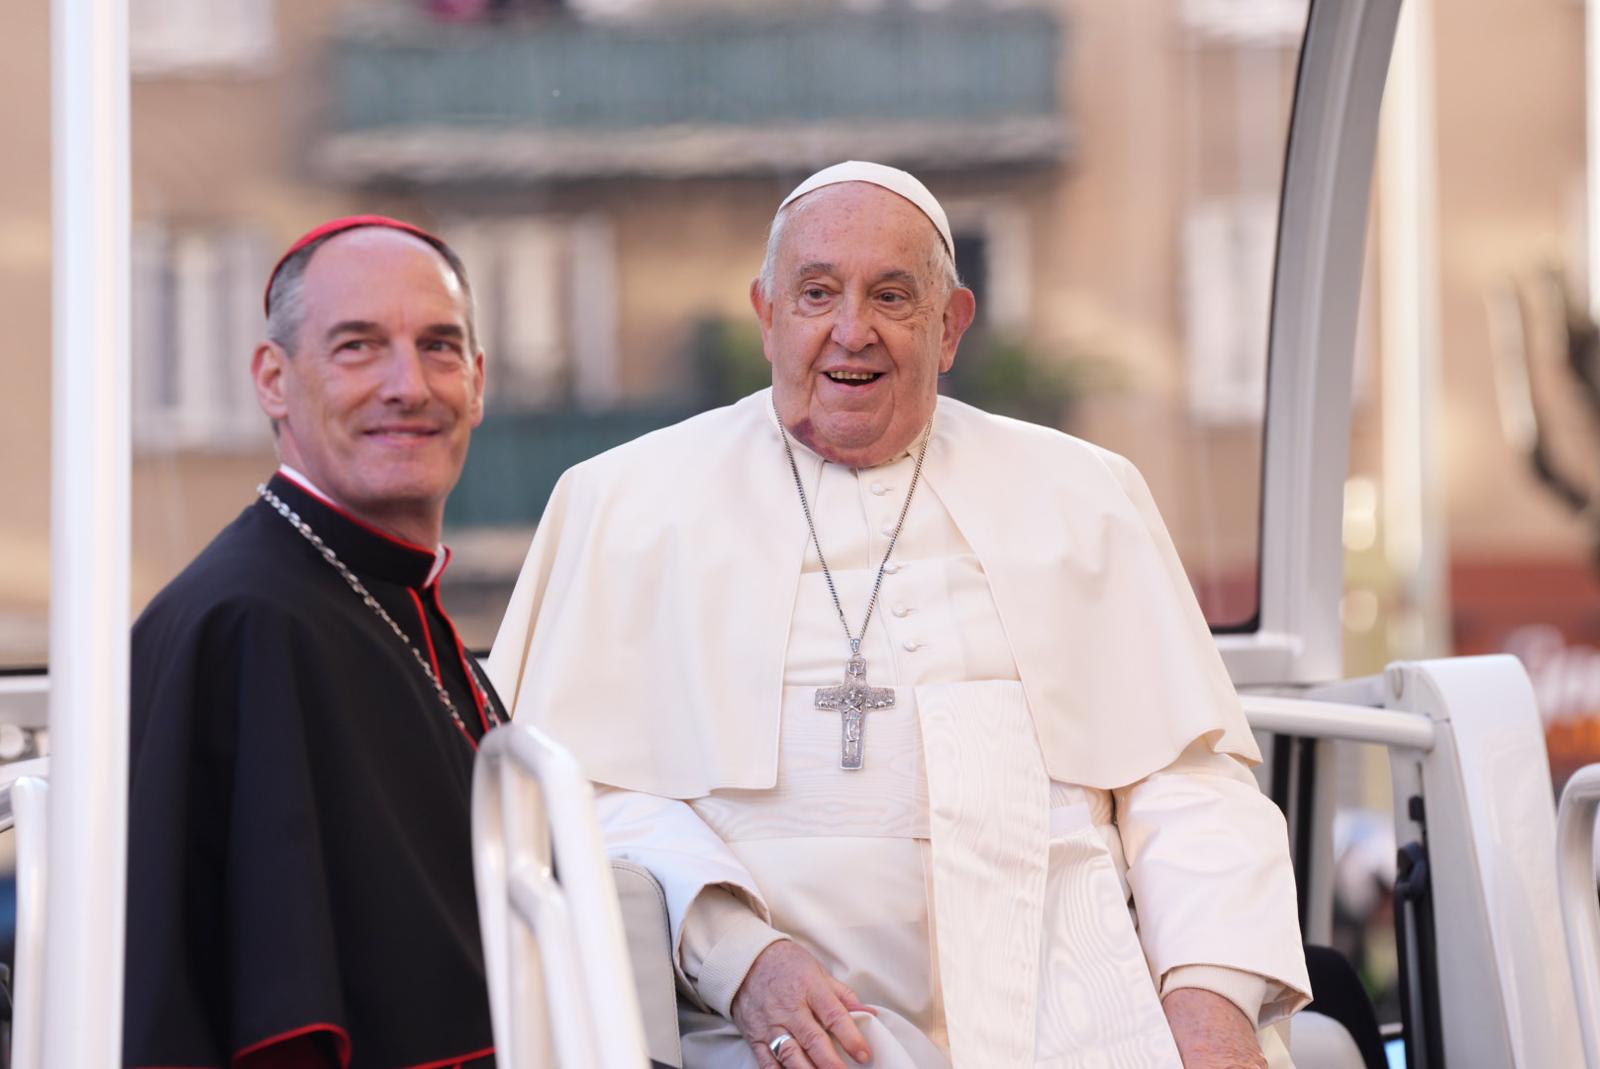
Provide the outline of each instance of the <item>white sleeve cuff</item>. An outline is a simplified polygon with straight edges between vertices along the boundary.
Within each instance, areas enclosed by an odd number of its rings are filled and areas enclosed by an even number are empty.
[[[1172,991],[1183,988],[1196,988],[1206,990],[1225,998],[1239,1008],[1254,1028],[1259,1028],[1261,1008],[1268,991],[1268,980],[1255,973],[1218,965],[1192,964],[1172,968],[1162,978],[1159,995],[1163,998]]]
[[[786,937],[761,919],[749,904],[724,887],[707,887],[694,901],[684,919],[680,946],[682,970],[693,986],[694,992],[706,1007],[724,1017],[730,1017],[731,1003],[756,957],[770,944]]]

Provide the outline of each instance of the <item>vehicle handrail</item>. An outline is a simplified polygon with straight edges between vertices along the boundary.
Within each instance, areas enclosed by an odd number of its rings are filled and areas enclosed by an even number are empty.
[[[549,1045],[559,1064],[614,1069],[638,1069],[649,1064],[640,1012],[615,886],[593,806],[593,790],[573,756],[529,725],[510,723],[494,729],[483,739],[475,766],[472,807],[474,865],[498,1065],[512,1069],[537,1065]]]
[[[48,778],[49,760],[46,756],[0,765],[0,833],[9,830],[15,825],[15,814],[11,800],[10,789],[14,783],[26,777]]]
[[[1264,695],[1247,694],[1239,696],[1252,729],[1291,736],[1382,744],[1390,747],[1427,752],[1433,749],[1436,730],[1432,721],[1421,714],[1342,703]]]
[[[39,1069],[43,1068],[45,950],[47,874],[46,870],[48,791],[48,781],[36,776],[22,776],[4,789],[14,818],[17,840],[16,875],[17,911],[12,982],[13,1015],[11,1064],[14,1069]]]
[[[1562,791],[1557,818],[1558,884],[1560,905],[1565,922],[1567,949],[1588,1069],[1600,1069],[1600,892],[1596,878],[1595,838],[1597,811],[1600,807],[1600,762],[1580,769],[1571,776]]]
[[[0,766],[0,830],[16,829],[16,918],[12,980],[12,1040],[9,1065],[14,1069],[43,1069],[42,1048],[44,1021],[42,987],[45,963],[47,804],[48,798],[47,757]]]

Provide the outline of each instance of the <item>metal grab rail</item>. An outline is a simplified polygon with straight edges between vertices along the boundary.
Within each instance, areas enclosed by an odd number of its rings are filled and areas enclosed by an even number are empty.
[[[611,869],[594,813],[592,789],[573,756],[531,727],[513,723],[496,728],[483,739],[474,770],[472,832],[478,903],[498,1064],[507,1069],[530,1069],[555,1064],[570,1069],[638,1069],[649,1064],[636,992]]]
[[[1426,752],[1434,747],[1436,730],[1432,720],[1416,713],[1316,700],[1241,694],[1241,702],[1252,729],[1293,736],[1371,743]]]
[[[12,995],[13,1007],[11,1069],[43,1069],[43,1055],[46,901],[48,758],[39,758],[0,766],[0,831],[16,829],[16,888],[17,898]]]
[[[4,787],[17,838],[16,848],[17,921],[14,947],[12,1053],[12,1069],[43,1069],[43,1059],[46,902],[47,881],[46,868],[48,782],[36,776],[25,776]]]
[[[1600,892],[1597,888],[1594,843],[1597,813],[1600,808],[1600,764],[1592,764],[1577,771],[1563,788],[1557,817],[1558,885],[1568,953],[1586,1059],[1589,1069],[1600,1069]]]

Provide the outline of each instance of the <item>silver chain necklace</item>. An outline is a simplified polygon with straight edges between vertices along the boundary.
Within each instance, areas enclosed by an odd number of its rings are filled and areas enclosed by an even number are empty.
[[[813,545],[816,549],[826,582],[850,648],[850,655],[845,664],[845,677],[839,686],[820,688],[815,692],[815,708],[840,711],[841,717],[841,770],[859,770],[863,763],[863,718],[866,711],[891,707],[896,703],[893,688],[870,687],[866,679],[866,661],[860,654],[860,648],[877,602],[885,570],[907,518],[931,438],[932,419],[924,430],[922,443],[915,462],[912,479],[896,525],[876,574],[859,635],[852,634],[833,578],[823,552],[797,463],[785,426],[774,401],[773,409]]]
[[[264,484],[257,486],[257,494],[287,521],[333,567],[365,605],[379,617],[410,651],[419,667],[434,689],[439,701],[462,734],[473,747],[477,746],[455,704],[430,664],[407,635],[353,572],[292,508]],[[463,666],[468,675],[469,688],[482,688],[485,712],[492,726],[498,726],[501,722],[470,664],[470,657],[463,657]]]

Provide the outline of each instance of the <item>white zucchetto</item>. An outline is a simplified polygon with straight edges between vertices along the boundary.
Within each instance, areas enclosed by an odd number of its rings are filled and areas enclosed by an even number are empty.
[[[948,219],[940,203],[921,181],[906,171],[873,162],[851,160],[839,163],[820,170],[800,183],[780,204],[779,211],[803,196],[825,186],[850,182],[866,182],[888,190],[909,201],[927,216],[941,237],[949,253],[954,257],[954,243]]]

